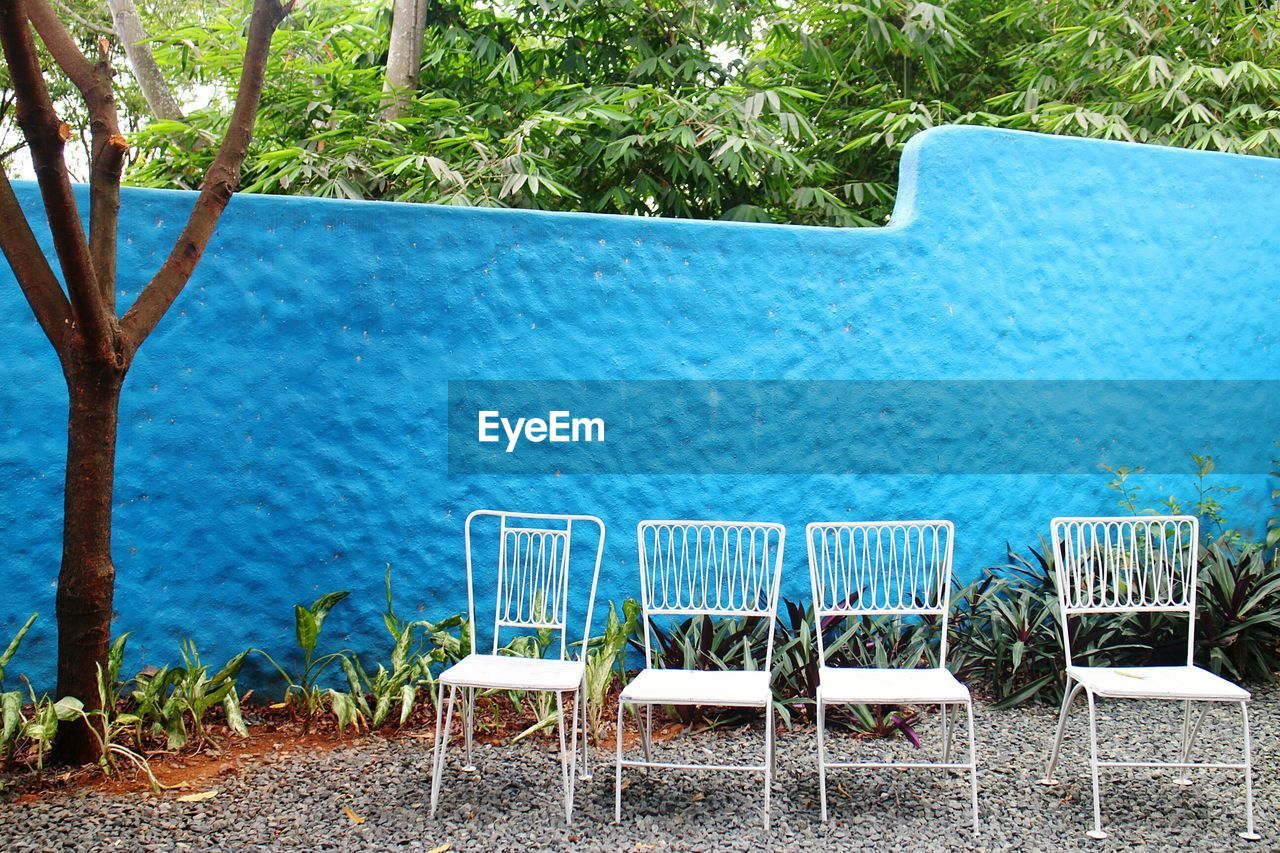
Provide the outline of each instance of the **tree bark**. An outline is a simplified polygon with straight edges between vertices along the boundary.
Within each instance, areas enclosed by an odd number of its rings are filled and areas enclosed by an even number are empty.
[[[420,70],[427,8],[427,0],[395,0],[394,4],[385,83],[384,87],[383,114],[385,118],[394,120],[402,114],[409,101],[416,86]]]
[[[159,119],[178,121],[185,119],[182,111],[171,89],[156,62],[148,41],[149,37],[139,19],[133,0],[106,0],[112,14],[115,31],[122,43],[133,74],[152,113]]]
[[[109,63],[105,47],[97,64],[88,61],[45,0],[0,0],[0,44],[15,94],[18,121],[31,150],[46,215],[64,277],[61,286],[38,244],[0,163],[0,246],[35,316],[58,354],[68,389],[69,403],[62,562],[58,582],[58,695],[78,697],[90,714],[101,709],[98,668],[108,665],[115,571],[111,555],[112,504],[119,398],[124,379],[136,351],[186,285],[237,185],[252,135],[272,37],[278,25],[292,11],[295,0],[255,0],[249,24],[240,87],[224,139],[182,233],[169,257],[123,318],[117,318],[114,296],[120,177],[126,144],[119,132]],[[73,132],[55,113],[30,28],[35,27],[53,60],[81,92],[91,115],[91,234],[86,238],[65,165],[64,144]],[[100,758],[104,743],[84,721],[60,725],[52,758],[63,763],[85,763]]]
[[[88,709],[99,707],[98,668],[85,666],[86,661],[100,665],[106,661],[110,644],[115,570],[111,554],[111,522],[119,398],[126,370],[113,362],[104,363],[91,355],[76,353],[65,364],[69,401],[62,560],[57,589],[58,655],[57,696],[78,696]],[[61,726],[53,758],[79,762],[96,757],[102,747],[87,725],[73,724]],[[92,724],[100,728],[100,717]]]

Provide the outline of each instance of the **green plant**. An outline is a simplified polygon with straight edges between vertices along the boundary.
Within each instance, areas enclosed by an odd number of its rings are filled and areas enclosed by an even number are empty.
[[[554,696],[548,691],[521,691],[505,691],[513,705],[532,712],[535,722],[513,738],[511,742],[517,742],[538,732],[549,728],[559,720],[559,713],[554,706]],[[499,649],[499,654],[542,659],[553,643],[554,632],[547,628],[541,628],[529,633],[516,635],[506,645]],[[534,602],[533,611],[537,614],[536,621],[545,622],[547,618],[544,597],[539,593]],[[491,695],[498,691],[487,691],[483,696]]]
[[[29,682],[23,676],[31,703],[25,707],[21,704],[19,693],[6,694],[4,728],[0,743],[10,759],[24,743],[34,749],[36,766],[42,768],[44,757],[52,747],[60,723],[84,717],[83,704],[75,697],[68,697],[55,701],[47,696],[37,697]]]
[[[75,704],[75,716],[81,717],[98,744],[98,764],[104,776],[109,777],[118,769],[118,762],[123,759],[146,776],[153,791],[158,792],[164,788],[154,774],[146,757],[121,742],[128,733],[136,733],[142,721],[135,713],[117,712],[118,675],[126,634],[112,644],[108,670],[98,665],[97,674],[100,707],[86,712],[77,700]]]
[[[288,672],[268,653],[261,649],[250,649],[262,655],[279,673],[286,682],[284,701],[292,708],[302,711],[304,731],[309,731],[314,716],[328,704],[337,718],[341,728],[357,724],[359,709],[351,693],[321,687],[320,679],[328,668],[335,664],[349,663],[349,654],[346,650],[316,655],[319,637],[325,620],[333,607],[349,595],[349,591],[336,591],[320,596],[308,607],[295,605],[295,639],[303,657],[302,668],[296,675]]]
[[[987,690],[998,708],[1010,707],[1034,699],[1057,701],[1062,695],[1065,652],[1062,641],[1054,559],[1051,551],[1042,540],[1039,550],[1031,548],[1030,559],[1009,549],[1006,565],[984,571],[979,578],[956,593],[957,606],[952,625],[952,667],[962,679]],[[1071,624],[1073,659],[1078,665],[1159,664],[1170,649],[1169,621],[1161,614],[1120,614],[1104,614],[1076,617]]]
[[[0,655],[0,752],[10,756],[16,744],[19,731],[23,723],[21,694],[16,691],[4,691],[6,669],[14,657],[23,639],[38,617],[38,613],[33,613],[19,629]]]
[[[774,709],[788,726],[798,712],[812,719],[819,666],[915,668],[936,665],[941,622],[935,618],[871,616],[815,619],[813,608],[786,600],[779,621],[773,671]],[[901,733],[918,746],[919,742],[914,728],[920,717],[915,711],[895,705],[853,705],[830,708],[828,712],[829,725],[844,726],[880,737],[889,737]],[[817,631],[822,632],[826,660],[818,661]]]
[[[0,655],[0,691],[3,691],[6,669],[14,657],[20,645],[38,617],[38,612],[32,614],[18,630]]]
[[[352,695],[359,709],[369,719],[372,728],[379,728],[385,723],[395,702],[399,702],[398,724],[402,726],[407,722],[417,699],[419,684],[426,684],[431,697],[430,686],[434,680],[431,665],[450,656],[439,643],[455,639],[447,632],[465,621],[460,614],[437,623],[403,620],[395,614],[392,594],[391,569],[388,564],[385,577],[386,610],[383,616],[384,624],[393,641],[389,668],[379,662],[375,671],[369,674],[355,654],[342,663]],[[373,705],[369,704],[368,697],[372,697]]]
[[[192,639],[183,639],[181,646],[182,665],[140,672],[135,678],[132,692],[133,712],[139,719],[141,727],[150,726],[152,734],[165,734],[168,750],[180,749],[189,742],[188,721],[192,727],[198,744],[205,741],[204,719],[208,711],[217,705],[223,708],[228,727],[239,736],[247,738],[248,732],[241,712],[236,680],[248,654],[247,650],[235,656],[211,676]]]
[[[1190,457],[1194,465],[1196,478],[1196,498],[1188,505],[1175,495],[1169,495],[1159,501],[1156,508],[1144,506],[1141,496],[1142,486],[1129,482],[1130,477],[1145,473],[1145,468],[1125,466],[1114,467],[1104,464],[1099,466],[1113,476],[1106,487],[1120,493],[1119,506],[1131,515],[1152,514],[1159,512],[1167,512],[1175,515],[1189,513],[1199,517],[1202,542],[1207,543],[1225,538],[1237,544],[1243,541],[1242,533],[1228,527],[1222,499],[1238,491],[1240,486],[1209,482],[1216,468],[1216,462],[1212,456],[1191,453]],[[1280,489],[1272,497],[1280,497]]]
[[[1264,540],[1264,547],[1280,551],[1280,486],[1272,490],[1270,495],[1276,515],[1268,519],[1266,532]],[[1270,477],[1280,481],[1280,457],[1272,460],[1273,469],[1270,473]],[[1276,441],[1275,445],[1280,448],[1280,441]]]
[[[1263,546],[1254,544],[1241,547],[1224,538],[1202,551],[1198,593],[1196,651],[1197,662],[1214,672],[1237,681],[1275,682],[1280,665],[1280,552],[1272,551],[1268,557]]]
[[[618,615],[614,602],[610,602],[604,634],[591,640],[588,645],[586,661],[586,697],[590,730],[593,736],[599,739],[605,700],[614,681],[625,677],[626,652],[630,641],[639,627],[640,613],[639,603],[633,598],[627,598],[621,604],[622,618]]]

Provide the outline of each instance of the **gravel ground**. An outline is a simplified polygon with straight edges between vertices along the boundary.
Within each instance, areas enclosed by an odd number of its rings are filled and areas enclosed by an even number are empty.
[[[403,846],[430,850],[449,843],[454,850],[586,848],[618,850],[897,847],[909,849],[1053,849],[1085,847],[1276,849],[1280,839],[1280,690],[1257,691],[1252,705],[1258,844],[1249,845],[1234,834],[1243,827],[1243,786],[1239,773],[1198,770],[1193,787],[1176,786],[1171,771],[1117,770],[1103,775],[1103,817],[1112,839],[1104,844],[1085,839],[1091,816],[1084,706],[1080,703],[1069,727],[1057,789],[1036,786],[1052,736],[1055,714],[1051,709],[977,710],[981,835],[971,833],[965,778],[933,771],[834,771],[830,777],[832,821],[819,821],[813,729],[780,730],[772,831],[764,833],[758,810],[760,784],[746,774],[628,770],[622,824],[613,825],[613,763],[597,764],[595,780],[580,784],[574,825],[566,829],[561,808],[558,765],[549,745],[477,746],[477,774],[460,773],[451,751],[438,819],[428,818],[430,739],[368,738],[330,752],[314,752],[288,763],[263,765],[225,781],[217,797],[201,803],[176,803],[173,795],[53,794],[33,803],[0,802],[0,850],[55,849],[309,848],[338,849]],[[1102,703],[1101,750],[1135,759],[1176,741],[1182,714],[1171,703]],[[761,730],[755,729],[682,734],[660,749],[693,762],[731,755],[745,761],[762,748]],[[1197,755],[1239,756],[1238,715],[1218,709],[1206,721]],[[938,744],[936,718],[922,724],[923,755],[902,742],[836,740],[853,757],[877,752],[922,757]],[[358,825],[346,814],[348,808],[365,819]]]

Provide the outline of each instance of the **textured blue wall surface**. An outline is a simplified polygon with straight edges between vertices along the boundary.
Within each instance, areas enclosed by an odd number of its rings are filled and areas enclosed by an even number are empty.
[[[292,647],[292,605],[339,587],[353,592],[325,624],[329,642],[386,651],[380,614],[384,566],[393,566],[400,612],[436,618],[464,607],[461,522],[472,508],[489,507],[598,514],[609,524],[601,597],[636,593],[634,523],[649,516],[773,519],[789,525],[786,592],[807,595],[802,524],[818,518],[947,517],[957,524],[956,569],[964,576],[1002,560],[1004,543],[1033,544],[1054,515],[1114,511],[1104,474],[867,475],[450,476],[446,459],[449,379],[1280,379],[1280,161],[974,129],[944,128],[915,137],[903,157],[901,198],[888,228],[841,230],[239,196],[232,202],[192,283],[136,359],[122,403],[116,494],[117,632],[132,631],[133,663],[170,661],[186,633],[215,661],[251,644],[277,652]],[[53,354],[4,267],[0,272],[0,522],[9,561],[0,601],[0,640],[32,609],[43,613],[15,668],[50,686],[65,436],[65,389]],[[165,256],[193,201],[191,194],[134,190],[123,194],[120,302],[127,305]],[[1244,487],[1228,501],[1232,521],[1259,530],[1269,510],[1265,475],[1250,473],[1225,478]],[[1193,492],[1188,475],[1142,479],[1150,496]],[[1000,459],[1001,435],[974,450]],[[39,209],[33,186],[18,190],[28,210]]]

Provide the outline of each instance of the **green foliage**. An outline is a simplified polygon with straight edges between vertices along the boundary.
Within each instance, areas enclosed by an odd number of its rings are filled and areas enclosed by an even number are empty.
[[[665,626],[649,623],[656,666],[667,668],[711,670],[726,669],[754,671],[763,670],[767,645],[768,621],[758,617],[712,618],[700,615]],[[936,620],[878,616],[825,620],[821,626],[827,651],[826,666],[909,667],[936,665],[940,623]],[[813,609],[797,602],[785,600],[775,628],[775,644],[772,673],[773,709],[788,727],[800,717],[812,718],[819,670]],[[919,720],[914,711],[894,705],[858,706],[831,708],[827,722],[884,737],[903,734],[915,740],[914,724]],[[736,724],[752,716],[748,708],[703,709],[704,716],[714,725]],[[676,706],[673,711],[687,724],[694,718],[692,709]],[[631,640],[642,651],[639,640]]]
[[[6,669],[14,657],[22,641],[38,617],[38,612],[32,614],[13,636],[0,656],[0,691],[3,691]]]
[[[709,0],[694,4],[663,0],[522,0],[496,5],[467,0],[439,0],[430,6],[418,86],[400,118],[383,119],[383,77],[390,23],[389,3],[319,0],[301,5],[278,32],[243,186],[251,192],[836,225],[883,223],[893,205],[900,149],[914,133],[941,123],[968,123],[1277,156],[1280,144],[1280,14],[1273,4],[1074,0],[941,0],[870,0],[836,4],[814,0]],[[182,122],[152,122],[131,137],[137,152],[127,179],[142,186],[195,186],[211,160],[237,85],[246,11],[245,4],[192,4],[150,23],[161,68],[176,87],[209,103]]]
[[[89,113],[77,89],[61,73],[46,73],[45,78],[58,117],[72,126],[73,136],[68,141],[70,172],[79,180],[88,180],[89,142]],[[80,49],[88,57],[99,57],[99,38],[111,30],[111,12],[103,0],[60,0],[54,5]],[[0,163],[13,174],[14,160],[25,159],[25,142],[17,125],[14,99],[5,58],[0,54]],[[120,112],[120,127],[127,133],[144,125],[148,118],[145,102],[129,74],[117,75],[116,101]],[[106,40],[107,57],[116,68],[126,67],[126,56],[117,39]],[[40,38],[35,38],[41,68],[52,69],[56,67]]]
[[[194,641],[185,638],[181,645],[182,665],[140,672],[135,678],[131,695],[133,712],[139,719],[141,728],[149,728],[152,734],[165,736],[168,750],[177,750],[186,745],[189,738],[188,723],[192,727],[197,743],[203,743],[205,736],[204,722],[207,712],[214,707],[223,707],[228,728],[243,738],[248,734],[241,712],[236,680],[248,654],[247,650],[235,656],[211,676],[208,667],[202,663]]]
[[[1280,486],[1271,491],[1272,505],[1276,515],[1268,519],[1264,543],[1265,548],[1280,550]],[[1280,480],[1280,459],[1273,459],[1272,463],[1274,467],[1270,474],[1272,478]],[[1280,448],[1280,441],[1276,441],[1276,446]]]
[[[1057,703],[1062,698],[1064,651],[1052,554],[1041,542],[1041,550],[1030,549],[1030,559],[1010,551],[1008,565],[986,571],[979,579],[959,592],[953,638],[953,665],[960,677],[989,692],[997,707],[1009,707],[1033,700]],[[1260,545],[1238,546],[1226,537],[1202,549],[1198,588],[1195,663],[1229,679],[1242,682],[1274,682],[1280,667],[1280,556],[1272,554],[1268,562]],[[1187,620],[1165,613],[1091,615],[1073,619],[1071,626],[1073,657],[1080,665],[1175,665],[1185,663]]]
[[[1268,559],[1263,547],[1256,545],[1237,546],[1225,539],[1210,545],[1202,554],[1198,593],[1196,649],[1197,663],[1224,677],[1241,682],[1275,682],[1280,668],[1280,552],[1272,551]]]
[[[1056,702],[1062,696],[1065,655],[1061,632],[1059,604],[1053,553],[1042,540],[1039,550],[1029,548],[1030,558],[1009,550],[1007,565],[985,570],[976,581],[956,592],[956,612],[952,625],[952,652],[950,666],[964,680],[989,693],[998,708],[1010,707],[1036,698]],[[1135,615],[1092,615],[1076,618],[1070,626],[1074,662],[1087,666],[1154,664],[1168,645],[1163,615],[1139,614]]]
[[[27,746],[33,749],[36,766],[42,768],[44,757],[52,747],[60,723],[83,716],[83,704],[77,699],[68,696],[56,701],[47,696],[37,697],[28,683],[30,704],[24,707],[18,693],[7,693],[2,696],[4,717],[3,729],[0,733],[0,748],[8,758],[12,758],[19,748]]]
[[[426,685],[428,700],[434,700],[434,680],[433,665],[457,662],[469,648],[468,626],[464,614],[457,614],[437,622],[403,620],[395,614],[392,597],[391,570],[388,566],[385,578],[386,610],[383,616],[384,625],[393,642],[389,666],[379,662],[375,671],[368,672],[354,653],[342,662],[355,708],[369,721],[372,728],[379,728],[386,723],[394,704],[399,703],[398,725],[403,726],[408,721],[417,700],[420,686]],[[462,628],[461,637],[451,633],[454,628]]]
[[[1222,499],[1238,491],[1240,487],[1209,481],[1217,468],[1213,456],[1190,453],[1196,475],[1196,499],[1188,504],[1173,494],[1160,499],[1154,507],[1144,505],[1143,487],[1130,481],[1131,477],[1145,473],[1144,467],[1100,465],[1102,469],[1113,476],[1106,487],[1121,494],[1118,505],[1128,513],[1134,515],[1163,513],[1174,514],[1195,514],[1199,520],[1202,541],[1207,544],[1222,537],[1238,545],[1244,541],[1244,534],[1227,526]],[[1280,495],[1278,490],[1273,499]]]
[[[627,598],[621,605],[622,615],[620,619],[614,602],[609,602],[609,610],[604,634],[591,640],[588,645],[586,664],[586,697],[590,729],[594,737],[600,738],[601,722],[605,703],[612,685],[618,680],[625,677],[626,653],[630,639],[634,636],[640,625],[640,604],[633,598]]]
[[[1274,154],[1280,149],[1280,104],[1276,98],[1280,83],[1280,17],[1274,4],[1268,3],[1131,0],[1107,4],[1077,0],[1017,3],[998,13],[1001,21],[1025,38],[1000,60],[1013,75],[1014,89],[991,100],[992,107],[1007,112],[1007,125],[1043,131],[1165,144],[1197,149]]]
[[[271,655],[260,649],[252,649],[263,656],[280,674],[286,683],[285,702],[303,715],[304,730],[309,730],[313,717],[327,705],[331,707],[342,728],[357,725],[358,707],[353,694],[321,686],[320,679],[331,666],[338,664],[345,670],[350,668],[350,655],[346,650],[319,655],[315,654],[324,620],[333,608],[350,594],[346,591],[336,591],[320,596],[309,606],[295,605],[295,639],[303,658],[301,671],[293,674],[284,669]]]

